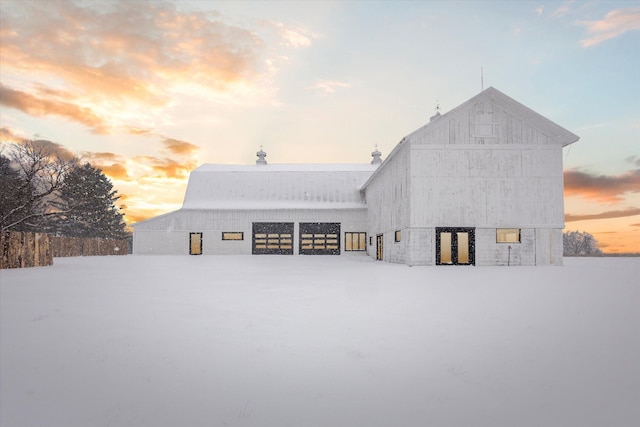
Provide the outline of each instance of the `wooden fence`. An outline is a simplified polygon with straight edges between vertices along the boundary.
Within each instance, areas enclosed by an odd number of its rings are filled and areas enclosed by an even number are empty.
[[[53,253],[51,249],[51,240],[49,234],[39,233],[13,232],[0,233],[0,269],[46,266],[53,264]]]
[[[98,238],[87,238],[61,237],[51,236],[53,257],[93,256],[118,255],[128,255],[128,242],[125,240],[118,240]]]
[[[117,240],[97,238],[58,237],[40,233],[14,232],[0,233],[0,269],[42,266],[53,265],[53,257],[91,256],[122,255],[128,255],[128,242],[124,240]]]

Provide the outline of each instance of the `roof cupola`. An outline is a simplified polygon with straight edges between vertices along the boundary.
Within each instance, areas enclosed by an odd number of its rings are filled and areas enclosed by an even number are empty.
[[[438,101],[436,101],[436,105],[435,110],[436,110],[436,114],[430,117],[430,122],[434,120],[439,118],[441,115],[440,110],[440,106]]]
[[[266,165],[267,163],[266,159],[265,158],[267,155],[267,153],[263,151],[262,146],[261,144],[260,149],[256,154],[258,158],[256,161],[256,165]]]
[[[373,158],[371,162],[371,164],[378,164],[382,163],[381,154],[382,154],[377,148],[377,144],[375,147],[375,151],[372,152],[371,155]]]

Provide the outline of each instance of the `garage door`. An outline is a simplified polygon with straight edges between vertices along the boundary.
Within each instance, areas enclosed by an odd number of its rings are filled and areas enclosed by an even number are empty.
[[[294,227],[293,223],[253,223],[253,233],[252,254],[293,254],[293,235]]]
[[[317,255],[340,255],[340,223],[300,223],[300,254]]]

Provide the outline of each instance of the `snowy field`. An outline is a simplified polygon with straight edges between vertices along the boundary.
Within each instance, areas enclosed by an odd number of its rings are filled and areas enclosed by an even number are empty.
[[[565,267],[413,267],[377,262],[362,256],[209,256],[193,257],[151,256],[56,258],[54,267],[0,271],[0,423],[2,427],[186,426],[354,426],[625,427],[640,426],[640,258],[565,259]]]

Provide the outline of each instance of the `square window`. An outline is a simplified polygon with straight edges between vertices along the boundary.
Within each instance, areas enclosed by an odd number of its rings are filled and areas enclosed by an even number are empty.
[[[505,228],[501,229],[496,229],[496,243],[520,243],[520,229],[516,228]]]
[[[242,232],[222,232],[222,240],[234,240],[238,241],[239,240],[244,240],[244,233]]]

